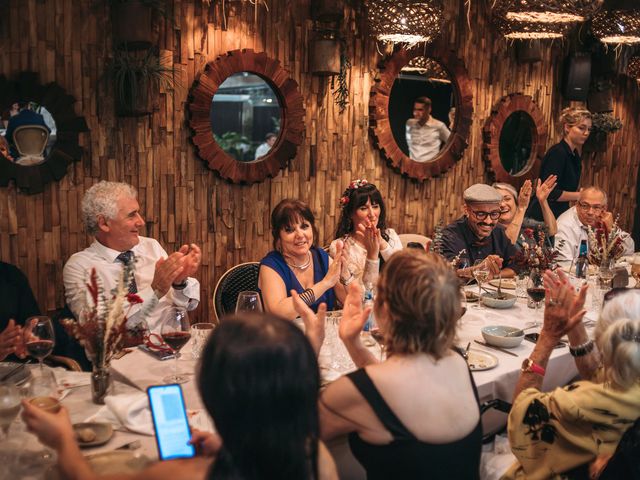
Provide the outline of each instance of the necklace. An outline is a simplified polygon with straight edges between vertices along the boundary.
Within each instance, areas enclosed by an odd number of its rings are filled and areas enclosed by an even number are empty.
[[[289,262],[285,260],[287,264],[289,266],[303,271],[307,269],[311,264],[312,259],[310,251],[309,250],[307,260],[305,263],[298,265]]]

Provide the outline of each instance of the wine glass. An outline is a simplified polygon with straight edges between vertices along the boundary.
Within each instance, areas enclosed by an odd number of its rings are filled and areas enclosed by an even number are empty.
[[[637,283],[633,286],[635,287],[633,288],[640,289],[640,256],[639,254],[635,254],[631,260],[631,274]]]
[[[54,346],[55,339],[53,327],[50,317],[45,316],[32,316],[27,319],[23,331],[23,335],[25,346],[27,353],[38,360],[40,365],[41,373],[43,369],[43,362],[44,358],[51,354]]]
[[[602,260],[599,268],[598,275],[603,286],[607,290],[611,288],[611,284],[615,274],[614,269],[614,260],[606,258]]]
[[[169,346],[173,352],[175,357],[175,367],[174,374],[164,377],[162,382],[169,383],[185,383],[189,381],[189,376],[178,374],[178,360],[181,348],[188,342],[191,337],[190,329],[190,325],[186,309],[174,306],[165,314],[163,323],[160,332],[163,340]]]
[[[0,384],[0,427],[4,433],[5,439],[8,438],[8,434],[10,426],[20,410],[20,402],[21,398],[17,387],[12,382],[8,382]]]
[[[239,293],[236,304],[236,313],[247,312],[263,312],[262,304],[259,293],[254,291],[243,291]]]
[[[485,261],[483,260],[475,260],[472,273],[478,285],[478,303],[474,308],[484,310],[484,307],[482,303],[482,283],[488,280],[490,273],[490,271]]]
[[[537,327],[542,325],[538,320],[537,314],[541,301],[543,301],[545,297],[544,283],[542,274],[538,270],[533,270],[530,275],[527,282],[527,293],[535,305],[534,321],[526,324],[527,327]]]

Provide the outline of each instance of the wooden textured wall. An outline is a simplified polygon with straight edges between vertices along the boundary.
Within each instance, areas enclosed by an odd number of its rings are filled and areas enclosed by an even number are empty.
[[[337,199],[351,178],[364,177],[377,184],[386,198],[390,225],[400,232],[431,233],[438,220],[449,221],[460,213],[461,193],[471,183],[491,180],[481,157],[482,127],[493,105],[503,96],[518,91],[536,99],[553,133],[558,112],[566,105],[559,92],[559,65],[567,47],[558,41],[547,46],[542,63],[517,65],[512,48],[491,29],[484,1],[471,1],[472,28],[468,26],[463,0],[446,1],[446,29],[441,42],[464,59],[474,87],[474,122],[469,146],[462,160],[443,176],[419,184],[390,170],[373,147],[368,135],[368,97],[381,57],[374,42],[367,37],[362,11],[349,11],[345,24],[348,53],[351,59],[349,106],[341,115],[333,102],[330,81],[307,74],[307,44],[311,35],[309,1],[267,0],[269,11],[260,6],[256,29],[253,6],[248,2],[226,0],[229,9],[224,30],[219,1],[173,0],[175,23],[166,22],[160,30],[159,50],[164,59],[173,60],[179,85],[173,94],[161,93],[154,115],[142,119],[115,118],[111,89],[104,79],[105,66],[112,53],[108,3],[103,0],[7,0],[0,27],[0,73],[11,77],[24,69],[39,72],[42,82],[55,81],[77,98],[76,113],[85,116],[91,132],[80,137],[86,153],[61,182],[47,186],[43,194],[27,196],[10,187],[0,189],[0,259],[19,265],[27,274],[43,311],[62,307],[62,267],[69,256],[90,243],[79,218],[79,204],[85,189],[101,179],[125,181],[137,186],[148,235],[156,238],[170,251],[186,241],[201,244],[204,255],[200,277],[203,301],[194,316],[199,321],[212,317],[211,297],[216,280],[229,267],[240,262],[260,259],[270,248],[269,212],[283,197],[297,197],[310,203],[318,220],[322,245],[330,241],[339,213]],[[195,154],[186,123],[186,102],[190,88],[207,63],[226,51],[248,47],[279,59],[299,84],[306,106],[306,137],[290,167],[274,179],[251,186],[231,185],[219,179]],[[626,123],[623,130],[611,138],[608,153],[585,161],[583,184],[596,183],[610,190],[613,206],[627,229],[631,228],[639,159],[635,142],[640,132],[639,97],[637,85],[622,78],[616,85],[615,113]],[[552,132],[549,145],[559,140]]]

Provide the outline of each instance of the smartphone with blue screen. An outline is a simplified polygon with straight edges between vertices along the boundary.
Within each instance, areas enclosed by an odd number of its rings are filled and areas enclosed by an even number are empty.
[[[165,460],[195,457],[195,447],[189,443],[191,437],[191,431],[188,423],[184,399],[180,385],[176,384],[150,386],[147,390],[156,437],[157,445],[160,459]]]

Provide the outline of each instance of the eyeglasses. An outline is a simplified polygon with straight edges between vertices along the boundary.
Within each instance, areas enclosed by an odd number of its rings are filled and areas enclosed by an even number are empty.
[[[488,217],[493,220],[497,220],[500,216],[502,212],[499,210],[495,210],[490,212],[482,211],[477,211],[470,209],[469,210],[474,216],[480,220],[484,220]]]
[[[578,207],[582,210],[587,211],[592,210],[597,213],[600,213],[604,211],[606,207],[602,205],[592,205],[588,203],[584,202],[578,202]]]

